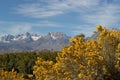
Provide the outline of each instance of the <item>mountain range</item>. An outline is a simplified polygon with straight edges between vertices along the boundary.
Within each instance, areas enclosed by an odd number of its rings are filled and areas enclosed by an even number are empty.
[[[60,51],[62,47],[63,46],[67,45],[69,41],[70,37],[65,34],[61,32],[49,32],[48,34],[44,35],[36,34],[32,34],[28,32],[27,32],[23,34],[13,35],[10,34],[6,35],[0,37],[0,53],[15,52],[30,51],[38,51],[47,50]]]

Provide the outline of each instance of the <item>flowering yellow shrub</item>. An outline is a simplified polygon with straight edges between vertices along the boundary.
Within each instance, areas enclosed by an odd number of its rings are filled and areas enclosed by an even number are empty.
[[[36,79],[37,80],[47,80],[45,79],[50,80],[54,80],[53,77],[54,77],[53,72],[54,74],[52,67],[53,69],[54,62],[52,61],[44,61],[40,58],[38,56],[36,63],[36,65],[32,68],[34,69],[33,74],[35,75]]]
[[[104,61],[103,64],[104,62],[105,76],[103,77],[107,78],[105,77],[109,78],[108,77],[113,79],[116,80],[120,80],[120,76],[119,78],[120,74],[120,58],[119,60],[120,56],[120,46],[119,48],[120,44],[119,46],[120,42],[120,30],[107,30],[106,28],[102,28],[102,30],[98,30],[99,34],[98,40],[98,44],[100,44],[102,48],[101,50],[101,54],[104,58]]]
[[[100,25],[98,26],[97,27],[97,31],[99,35],[97,39],[98,40],[86,40],[85,41],[84,36],[75,36],[74,38],[70,39],[70,42],[68,46],[63,48],[61,52],[59,53],[57,59],[56,57],[57,62],[55,63],[51,61],[43,61],[42,59],[38,58],[34,67],[34,71],[33,74],[35,75],[36,79],[37,80],[109,80],[111,79],[116,80],[120,80],[120,42],[120,30],[108,30]]]
[[[12,71],[8,72],[9,71],[5,71],[2,69],[0,69],[0,80],[24,80],[23,76],[17,74],[14,70],[14,68]]]

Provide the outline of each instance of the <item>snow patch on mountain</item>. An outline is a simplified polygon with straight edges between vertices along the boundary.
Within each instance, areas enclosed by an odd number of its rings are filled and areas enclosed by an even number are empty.
[[[35,41],[36,41],[42,37],[42,36],[35,34],[36,35],[32,35],[31,38]]]
[[[49,33],[52,38],[52,39],[57,40],[55,39],[64,38],[62,37],[67,36],[61,32],[51,32]]]

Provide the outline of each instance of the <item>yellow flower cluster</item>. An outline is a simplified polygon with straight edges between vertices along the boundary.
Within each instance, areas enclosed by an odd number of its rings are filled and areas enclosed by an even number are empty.
[[[2,69],[0,69],[0,80],[24,80],[23,76],[18,74],[14,71],[14,69],[11,70],[13,71],[7,72],[9,71],[5,71]]]
[[[37,80],[53,80],[54,75],[52,78],[52,73],[54,73],[52,68],[54,64],[54,62],[52,61],[44,61],[40,58],[38,56],[36,63],[36,64],[38,64],[33,67],[34,71],[33,70],[33,75],[35,75],[36,79]],[[50,77],[50,75],[51,75],[51,76]]]
[[[56,57],[57,62],[55,63],[54,63],[51,61],[44,61],[40,58],[38,58],[34,67],[34,71],[33,74],[35,75],[36,79],[37,80],[107,80],[111,79],[116,80],[120,80],[120,78],[116,76],[120,76],[120,30],[108,30],[100,25],[98,26],[97,27],[97,33],[99,34],[97,40],[86,40],[85,41],[84,36],[75,36],[74,38],[70,39],[70,43],[67,47],[63,47],[62,51],[59,53],[57,59]]]

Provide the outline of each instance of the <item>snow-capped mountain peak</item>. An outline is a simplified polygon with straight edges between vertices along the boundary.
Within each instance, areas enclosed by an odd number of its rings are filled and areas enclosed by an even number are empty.
[[[26,32],[28,33],[23,34],[13,35],[7,34],[9,35],[1,36],[0,38],[0,42],[7,43],[13,41],[19,41],[27,39],[33,39],[31,40],[35,41],[41,38],[41,35],[37,34],[33,34]]]
[[[48,35],[49,36],[53,39],[55,40],[58,39],[62,38],[66,36],[64,33],[60,32],[49,32]]]
[[[43,36],[36,34],[34,34],[30,37],[35,41],[36,41],[42,37]]]
[[[43,37],[43,38],[50,39],[50,38],[54,40],[60,39],[64,37],[66,37],[66,35],[61,32],[50,32],[46,35],[44,36],[37,34],[32,34],[28,32],[27,32],[23,34],[14,35],[10,35],[10,34],[3,36],[0,37],[0,42],[6,43],[16,41],[22,41],[27,40],[32,41],[36,41]]]

